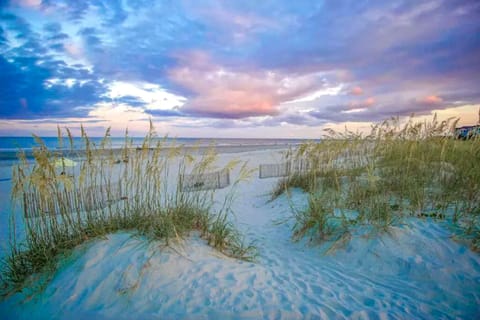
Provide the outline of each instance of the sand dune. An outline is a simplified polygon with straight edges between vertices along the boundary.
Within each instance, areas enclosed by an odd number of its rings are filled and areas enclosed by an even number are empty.
[[[260,255],[255,263],[239,261],[226,257],[209,247],[196,233],[183,242],[170,247],[125,233],[118,233],[86,243],[76,249],[73,255],[62,262],[53,279],[41,293],[30,297],[27,291],[16,295],[0,303],[0,314],[7,319],[85,319],[89,318],[122,319],[324,319],[346,318],[363,319],[476,318],[480,313],[480,256],[465,245],[452,240],[451,234],[445,226],[429,220],[409,219],[405,225],[393,227],[389,234],[369,238],[355,233],[347,246],[329,253],[328,244],[313,246],[303,241],[291,242],[290,202],[300,207],[306,203],[305,195],[296,189],[288,200],[284,195],[269,203],[269,194],[276,179],[254,179],[240,184],[234,208],[236,223],[249,240],[255,240]],[[261,151],[221,155],[220,163],[233,158],[248,160],[251,167],[278,159],[278,151]],[[218,192],[218,197],[228,192],[228,188]]]

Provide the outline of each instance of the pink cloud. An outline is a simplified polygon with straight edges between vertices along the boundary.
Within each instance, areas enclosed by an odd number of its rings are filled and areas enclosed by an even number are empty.
[[[443,100],[443,99],[435,95],[431,95],[422,98],[418,100],[421,103],[427,105],[437,105],[444,101]]]
[[[35,8],[40,6],[42,4],[42,0],[16,0],[12,2],[15,3],[21,6],[27,7],[31,7]]]
[[[365,106],[369,107],[375,104],[376,100],[372,97],[367,98],[364,102]]]
[[[359,101],[353,101],[348,104],[348,110],[360,109],[364,109],[368,108],[372,106],[376,103],[376,99],[372,97],[367,98],[367,99]]]
[[[67,53],[71,56],[75,58],[81,58],[83,55],[83,51],[82,47],[72,42],[64,44],[64,48]]]
[[[354,87],[350,90],[350,94],[353,95],[362,95],[363,93],[363,89],[361,87],[357,86],[355,87]]]
[[[172,81],[193,92],[195,96],[189,99],[181,109],[190,113],[215,117],[236,118],[255,116],[274,115],[278,113],[277,107],[282,103],[293,99],[318,89],[319,77],[314,74],[307,75],[289,76],[280,73],[248,70],[234,70],[226,68],[212,62],[208,55],[203,52],[194,51],[177,57],[183,66],[170,70],[169,76]]]

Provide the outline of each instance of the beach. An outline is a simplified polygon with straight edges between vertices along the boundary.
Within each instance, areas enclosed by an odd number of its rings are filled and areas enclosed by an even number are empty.
[[[429,219],[410,218],[404,224],[391,227],[389,232],[373,237],[356,235],[342,248],[331,251],[328,243],[314,245],[304,240],[292,241],[291,205],[299,208],[306,206],[307,196],[298,188],[271,201],[271,192],[279,178],[259,179],[257,171],[248,180],[239,182],[232,208],[232,221],[248,241],[254,241],[258,251],[258,257],[251,262],[234,259],[214,250],[195,231],[180,242],[167,246],[159,241],[151,241],[128,232],[117,232],[100,239],[91,239],[77,247],[69,257],[61,260],[51,280],[38,292],[28,288],[5,299],[0,304],[1,319],[156,319],[325,319],[346,318],[369,319],[394,318],[398,319],[429,318],[441,319],[456,318],[474,319],[480,312],[480,256],[464,243],[454,240],[447,224]],[[227,151],[218,149],[218,166],[223,165],[234,159],[247,162],[250,169],[257,169],[260,164],[280,162],[289,147],[267,146],[262,145],[241,150],[238,145]],[[222,198],[229,192],[231,186],[215,191],[215,197]],[[2,205],[7,199],[7,182],[0,182],[2,187]],[[5,236],[5,220],[2,220],[2,244]],[[238,173],[237,168],[230,173],[233,180]],[[3,204],[2,217],[7,209]]]
[[[9,0],[0,2],[0,320],[153,319],[259,319],[278,320],[317,319],[480,319],[480,1],[423,0],[363,1],[188,1],[91,1]]]

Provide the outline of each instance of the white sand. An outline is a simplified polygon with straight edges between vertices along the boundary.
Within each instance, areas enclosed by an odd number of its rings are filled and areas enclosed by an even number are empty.
[[[259,251],[258,261],[254,263],[243,262],[225,257],[209,247],[195,234],[174,248],[165,248],[158,242],[149,242],[126,233],[119,233],[84,244],[59,268],[53,279],[42,293],[31,297],[27,290],[0,303],[0,318],[5,319],[224,319],[245,318],[249,319],[354,318],[392,318],[407,319],[476,318],[480,313],[480,255],[469,250],[467,246],[453,241],[447,228],[429,220],[412,219],[405,225],[393,228],[391,234],[369,239],[356,235],[346,247],[326,255],[327,246],[310,246],[304,242],[293,243],[290,238],[293,220],[283,224],[274,223],[291,215],[288,199],[284,195],[270,203],[268,195],[277,179],[260,179],[256,176],[249,181],[240,184],[234,208],[237,225],[249,240],[256,240]],[[233,158],[248,160],[251,167],[279,159],[278,151],[261,151],[222,155],[220,161],[224,163]],[[297,207],[305,204],[305,195],[297,189],[292,194],[292,201]],[[217,192],[220,197],[228,192],[228,188]]]

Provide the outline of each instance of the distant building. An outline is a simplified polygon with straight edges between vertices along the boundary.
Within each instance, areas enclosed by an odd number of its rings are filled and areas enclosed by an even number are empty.
[[[472,138],[476,136],[480,136],[480,125],[475,125],[473,126],[463,126],[455,129],[455,135],[458,139],[462,139],[464,140]]]

